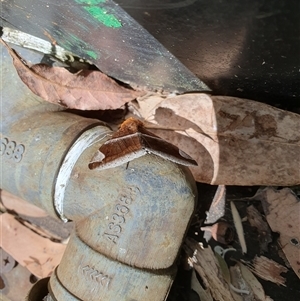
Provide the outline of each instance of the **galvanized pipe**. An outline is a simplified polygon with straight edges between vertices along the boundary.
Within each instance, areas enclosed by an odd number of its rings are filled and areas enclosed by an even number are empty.
[[[75,227],[62,260],[49,282],[50,297],[54,300],[86,300],[91,301],[106,300],[133,301],[142,300],[161,301],[166,299],[176,271],[175,262],[195,206],[196,187],[191,174],[188,169],[153,155],[146,155],[115,168],[100,171],[88,169],[88,163],[99,147],[108,137],[110,130],[98,121],[63,112],[55,111],[56,107],[46,104],[31,93],[19,79],[4,48],[3,53],[2,75],[3,115],[1,134],[1,157],[3,174],[1,187],[43,208],[52,215],[67,220],[75,220]]]

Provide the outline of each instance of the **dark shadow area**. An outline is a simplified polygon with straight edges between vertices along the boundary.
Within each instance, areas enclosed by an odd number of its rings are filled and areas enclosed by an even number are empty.
[[[202,0],[194,1],[183,1],[175,0],[163,1],[151,1],[151,6],[147,0],[116,0],[119,4],[194,73],[210,87],[215,95],[225,95],[251,99],[267,103],[291,110],[299,105],[300,90],[299,86],[300,78],[299,70],[300,64],[300,40],[299,1],[295,0],[287,1],[272,0],[264,1],[243,1],[233,0],[227,1],[215,0],[207,2]]]

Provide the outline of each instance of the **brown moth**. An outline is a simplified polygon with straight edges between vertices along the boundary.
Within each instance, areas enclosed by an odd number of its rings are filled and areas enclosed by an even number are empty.
[[[101,170],[118,166],[140,157],[146,154],[153,154],[181,165],[190,166],[197,166],[197,162],[194,160],[187,154],[175,146],[169,143],[145,129],[144,125],[141,121],[131,117],[122,123],[118,131],[112,135],[112,137],[103,144],[94,156],[89,164],[89,169],[99,169]]]

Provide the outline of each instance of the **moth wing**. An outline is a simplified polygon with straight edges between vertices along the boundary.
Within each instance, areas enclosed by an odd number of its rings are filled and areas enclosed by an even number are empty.
[[[99,150],[98,150],[93,157],[90,162],[91,163],[97,162],[101,162],[105,157],[105,155]]]
[[[89,169],[103,169],[112,168],[123,164],[140,157],[146,154],[146,150],[142,147],[141,133],[136,133],[127,136],[121,137],[113,138],[107,141],[102,145],[89,164]]]
[[[126,154],[119,157],[113,160],[111,160],[107,162],[93,162],[89,163],[89,168],[92,169],[102,170],[110,168],[114,168],[120,166],[124,164],[140,157],[141,157],[147,153],[148,152],[144,149],[142,149],[135,152]]]
[[[163,158],[176,163],[179,164],[187,166],[198,166],[197,162],[193,159],[187,154],[174,145],[154,135],[143,134],[142,137],[143,141],[142,141],[145,148],[149,153],[152,153]]]

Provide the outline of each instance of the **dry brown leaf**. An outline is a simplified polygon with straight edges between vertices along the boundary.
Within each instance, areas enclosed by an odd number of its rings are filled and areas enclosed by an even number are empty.
[[[99,71],[91,70],[82,70],[74,74],[61,67],[53,67],[42,64],[31,65],[22,58],[2,40],[1,40],[6,46],[13,59],[13,63],[21,79],[29,88],[32,92],[49,102],[69,108],[83,110],[103,110],[116,109],[128,102],[143,94],[143,93],[126,88],[120,85],[115,81]]]
[[[201,301],[213,301],[213,299],[209,290],[205,290],[200,284],[199,280],[197,278],[195,270],[194,269],[192,273],[191,284],[191,288],[197,293],[200,298]]]
[[[0,223],[0,241],[1,247],[23,266],[24,266],[33,274],[39,278],[43,278],[49,276],[60,262],[66,246],[59,243],[55,243],[48,239],[44,238],[28,229],[20,223],[11,215],[7,213],[1,214]]]
[[[243,253],[247,253],[247,247],[245,239],[243,227],[241,219],[237,209],[233,201],[230,202],[232,216],[238,237],[242,250]]]
[[[272,231],[280,233],[279,241],[283,251],[285,253],[286,257],[297,276],[300,278],[300,201],[290,188],[285,188],[281,190],[276,190],[270,187],[265,189],[261,200],[269,226],[271,227]]]
[[[230,267],[230,273],[232,286],[231,287],[232,293],[236,301],[240,300],[245,301],[252,301],[254,300],[253,295],[253,293],[250,286],[249,285],[245,280],[242,275],[239,265],[235,265]]]
[[[13,215],[22,223],[28,228],[40,235],[44,237],[48,237],[52,240],[59,241],[65,241],[69,237],[72,226],[70,223],[66,224],[60,220],[56,218],[50,216],[42,209],[18,197],[13,195],[6,191],[2,190],[0,193],[1,201],[3,204],[6,212],[6,210]]]
[[[285,273],[289,270],[287,268],[274,261],[267,258],[268,257],[262,256],[260,257],[256,256],[253,261],[253,264],[247,263],[246,264],[252,272],[262,279],[276,283],[276,284],[286,286],[285,283],[286,279],[279,274],[284,273]]]
[[[207,213],[207,217],[205,221],[205,224],[211,224],[216,222],[222,217],[225,215],[226,192],[226,188],[225,185],[219,185],[216,192],[215,193],[213,200],[209,209]]]
[[[249,100],[237,98],[194,93],[164,98],[155,96],[139,100],[136,109],[140,116],[159,127],[159,130],[151,129],[156,134],[179,147],[197,161],[199,167],[192,167],[191,171],[197,181],[213,184],[240,185],[270,185],[277,186],[296,185],[300,183],[299,163],[300,153],[300,115],[275,108],[265,104]],[[151,106],[145,104],[150,102]]]
[[[1,198],[1,201],[7,210],[8,209],[14,211],[19,215],[27,215],[33,217],[46,217],[47,213],[42,209],[18,197],[13,195],[5,190],[1,190],[0,194]]]
[[[210,246],[207,248],[202,248],[199,243],[197,243],[187,238],[186,244],[191,250],[195,250],[194,255],[192,258],[193,265],[195,269],[201,277],[205,286],[213,298],[217,301],[232,301],[232,297],[229,286],[226,282],[222,275],[218,262]]]
[[[241,271],[242,275],[244,279],[248,284],[251,288],[254,295],[256,301],[274,301],[268,296],[266,296],[263,288],[261,284],[248,268],[244,265],[241,263],[239,262],[237,263]]]
[[[252,205],[250,205],[247,209],[247,217],[249,222],[251,226],[256,228],[258,232],[258,240],[260,244],[260,247],[261,251],[267,252],[268,250],[268,244],[272,241],[272,237],[270,229],[267,223],[263,220],[262,216],[258,210]]]

